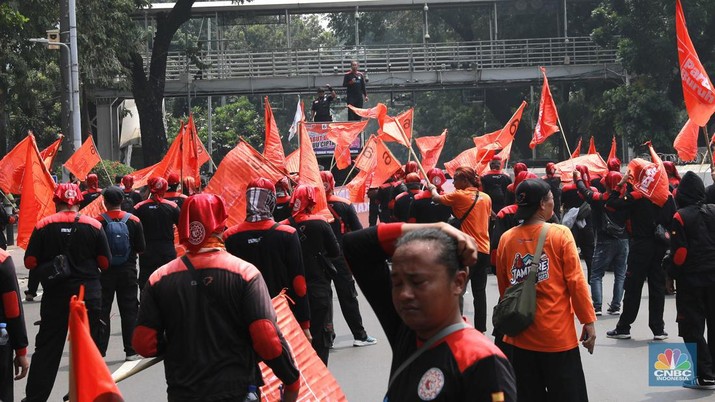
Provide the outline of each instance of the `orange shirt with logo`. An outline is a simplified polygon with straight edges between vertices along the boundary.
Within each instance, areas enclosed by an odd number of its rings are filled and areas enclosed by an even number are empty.
[[[578,347],[579,342],[574,322],[574,313],[582,324],[593,323],[596,319],[588,287],[573,236],[568,228],[562,225],[552,224],[548,231],[544,245],[537,276],[537,303],[534,321],[526,330],[514,337],[504,336],[504,341],[522,349],[541,352],[562,352]],[[528,268],[536,249],[542,224],[516,226],[503,234],[498,245],[496,261],[496,271],[500,295],[509,287],[524,280],[528,272]]]
[[[491,199],[488,194],[479,191],[474,187],[470,187],[463,190],[458,190],[442,196],[442,204],[446,205],[451,207],[453,215],[458,218],[462,218],[472,205],[476,194],[478,194],[479,198],[467,217],[462,221],[461,230],[475,239],[480,253],[490,254],[489,223],[491,212]]]

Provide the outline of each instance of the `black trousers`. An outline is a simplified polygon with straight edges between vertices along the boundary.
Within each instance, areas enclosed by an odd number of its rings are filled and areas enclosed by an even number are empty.
[[[579,402],[588,401],[587,389],[578,347],[564,352],[539,352],[526,350],[513,346],[512,364],[516,375],[518,402],[525,402],[568,401]]]
[[[620,331],[629,332],[632,324],[635,320],[640,308],[641,297],[644,281],[648,278],[649,300],[649,326],[655,336],[664,332],[664,322],[663,318],[665,294],[665,273],[661,265],[665,252],[665,247],[653,239],[636,238],[631,240],[629,251],[627,270],[624,286],[623,310],[616,328]]]
[[[486,290],[487,277],[490,263],[490,258],[489,254],[479,252],[478,255],[477,263],[470,268],[470,274],[471,288],[473,295],[474,317],[474,327],[481,332],[486,332],[487,309]]]
[[[13,383],[14,373],[14,368],[13,364],[14,352],[10,344],[0,346],[0,401],[14,401],[14,387]]]
[[[369,226],[376,226],[379,215],[380,209],[379,202],[375,200],[371,199],[369,201]]]
[[[348,98],[347,101],[348,104],[358,108],[363,108],[364,98],[363,100],[362,96],[358,98]],[[356,114],[350,109],[348,107],[348,121],[358,121],[362,120],[362,117],[361,117]]]
[[[695,343],[697,347],[697,375],[701,378],[715,379],[715,369],[712,364],[715,357],[715,285],[696,287],[681,282],[677,282],[678,289],[676,296],[677,318],[679,333],[685,343]],[[704,337],[706,322],[707,324],[707,339]]]
[[[103,272],[101,277],[102,295],[101,304],[102,306],[100,318],[102,322],[99,334],[98,346],[101,353],[104,357],[107,349],[111,331],[110,322],[110,315],[115,293],[116,293],[118,306],[121,320],[122,338],[125,352],[127,356],[132,355],[136,353],[131,344],[133,331],[136,324],[139,304],[138,297],[137,270],[131,267],[111,267]]]
[[[333,281],[336,291],[342,314],[355,340],[363,340],[368,336],[364,329],[357,296],[357,292],[354,279],[343,255],[331,260],[337,270],[337,274]]]
[[[312,345],[318,356],[327,367],[329,354],[329,348],[333,341],[334,335],[332,320],[332,291],[328,284],[327,288],[322,284],[318,286],[308,286],[308,292],[311,316],[310,325],[310,332],[313,339]]]
[[[26,386],[26,402],[45,402],[49,397],[53,388],[63,353],[68,332],[69,302],[72,295],[79,294],[79,285],[60,284],[55,287],[45,290],[42,298],[40,315],[41,323],[35,342],[35,351],[32,358]],[[90,330],[93,340],[97,343],[97,331],[101,305],[100,292],[98,288],[94,291],[87,290],[84,301],[87,308]]]

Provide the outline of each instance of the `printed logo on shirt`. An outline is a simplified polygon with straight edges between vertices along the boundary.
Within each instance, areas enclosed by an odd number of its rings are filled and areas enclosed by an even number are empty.
[[[694,343],[651,343],[649,346],[649,386],[682,386],[684,382],[690,381],[696,378],[696,368],[693,363],[697,355],[697,345]]]
[[[532,254],[527,254],[522,257],[520,253],[516,253],[513,264],[512,263],[510,285],[515,285],[525,280],[529,272],[529,267],[534,257]],[[549,260],[547,254],[542,254],[537,271],[537,283],[549,279]]]
[[[445,384],[445,377],[443,372],[438,368],[430,368],[421,378],[418,385],[418,395],[422,401],[429,401],[433,400],[438,396]]]

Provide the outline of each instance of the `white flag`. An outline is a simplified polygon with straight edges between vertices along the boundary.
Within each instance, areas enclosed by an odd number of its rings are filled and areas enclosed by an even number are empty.
[[[299,122],[304,121],[303,102],[299,97],[293,122],[289,130],[289,135],[288,139],[290,142],[297,132]]]

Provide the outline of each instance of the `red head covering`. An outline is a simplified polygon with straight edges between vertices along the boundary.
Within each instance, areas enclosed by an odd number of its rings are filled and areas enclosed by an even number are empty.
[[[601,179],[601,183],[608,189],[613,190],[616,186],[622,179],[622,174],[617,171],[610,171]]]
[[[513,192],[515,192],[515,190],[518,186],[520,184],[524,181],[528,179],[538,179],[538,176],[535,174],[526,170],[527,171],[522,171],[517,174],[515,178],[515,181],[507,186],[507,190]]]
[[[129,192],[132,188],[134,183],[134,179],[133,176],[129,175],[125,175],[122,179],[122,183],[125,189],[125,192]]]
[[[321,171],[320,174],[321,179],[325,189],[326,193],[330,193],[334,190],[335,184],[335,180],[333,174],[329,171]]]
[[[522,162],[519,162],[514,165],[513,169],[515,177],[521,172],[523,171],[527,171],[528,169],[527,165],[526,164]]]
[[[167,178],[168,185],[170,186],[177,185],[180,183],[180,179],[178,174],[176,173],[170,173]]]
[[[98,187],[98,176],[95,174],[88,174],[86,178],[86,183],[89,190],[96,190]]]
[[[608,160],[607,165],[609,171],[620,171],[621,167],[621,161],[616,158],[612,158]]]
[[[265,178],[261,177],[251,181],[247,186],[247,190],[249,188],[260,188],[268,190],[274,193],[276,192],[276,188],[272,182]]]
[[[491,160],[492,161],[501,162],[502,160],[502,158],[498,155],[494,155]]]
[[[674,163],[670,161],[665,161],[664,160],[663,165],[668,176],[668,178],[675,178],[680,181],[680,177],[676,167]]]
[[[291,185],[290,181],[288,177],[283,177],[275,183],[277,202],[282,203],[289,202],[291,194]]]
[[[194,177],[188,176],[190,177],[185,177],[183,180],[183,188],[184,192],[188,195],[193,195],[197,193],[196,188],[195,181]]]
[[[556,172],[555,163],[551,162],[548,162],[546,165],[545,170],[547,175],[549,176],[553,176]]]
[[[576,165],[576,170],[580,172],[583,180],[587,183],[590,183],[590,176],[589,171],[587,166],[583,165]]]
[[[407,162],[404,168],[405,173],[407,174],[411,173],[415,173],[419,170],[417,162],[413,161],[408,161],[410,162]]]
[[[81,203],[84,199],[79,188],[79,186],[73,183],[59,183],[55,189],[53,197],[54,202],[64,203],[70,206],[77,205]]]
[[[155,195],[160,198],[164,196],[168,188],[168,183],[164,178],[160,177],[151,177],[147,183],[149,187],[150,193]]]
[[[409,173],[406,175],[405,182],[406,183],[419,183],[422,181],[417,173]]]
[[[446,177],[441,169],[437,168],[431,168],[427,173],[429,182],[436,186],[440,190],[442,186],[446,181]]]
[[[316,202],[315,187],[308,185],[299,185],[295,190],[292,196],[290,203],[292,214],[295,215],[308,210],[315,206]]]
[[[223,200],[219,196],[212,194],[206,193],[192,196],[186,199],[182,205],[178,228],[180,243],[187,248],[189,252],[197,252],[212,238],[211,234],[221,234],[224,230],[228,216],[225,209]]]

